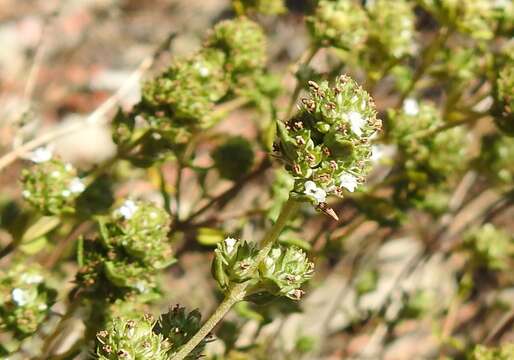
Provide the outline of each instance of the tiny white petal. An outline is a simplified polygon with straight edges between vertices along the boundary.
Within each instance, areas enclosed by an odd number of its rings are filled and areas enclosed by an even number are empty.
[[[64,197],[69,197],[71,194],[70,190],[65,189],[65,190],[62,191],[61,195]]]
[[[35,149],[31,154],[30,152],[29,158],[32,162],[37,163],[42,163],[51,160],[52,156],[52,151],[47,147],[42,147]]]
[[[57,178],[61,176],[59,175],[61,175],[59,171],[56,170],[54,171],[49,175],[53,178]]]
[[[85,185],[80,178],[75,178],[70,182],[69,186],[69,190],[73,193],[80,193],[84,191],[85,189]]]
[[[27,291],[27,290],[22,289],[18,288],[14,288],[11,293],[11,295],[13,302],[17,304],[18,306],[22,306],[26,305],[29,301],[29,295]]]
[[[356,134],[358,136],[362,136],[362,129],[365,125],[366,121],[360,113],[355,111],[351,111],[348,115],[348,119],[349,119],[352,132]]]
[[[237,242],[237,240],[233,238],[229,237],[228,237],[224,240],[226,247],[227,251],[229,254],[232,253]]]
[[[206,77],[209,76],[210,71],[208,71],[210,70],[206,67],[203,66],[199,68],[199,72],[202,77]]]
[[[415,99],[409,98],[405,100],[403,106],[403,110],[405,113],[406,114],[410,116],[415,116],[419,114],[419,110],[420,111],[418,102]]]
[[[132,218],[138,208],[136,204],[133,200],[126,200],[117,210],[120,215],[124,218],[128,220]]]
[[[26,190],[23,190],[22,192],[22,196],[25,198],[29,198],[31,195],[30,191]]]
[[[326,192],[322,189],[318,187],[317,186],[314,182],[309,180],[305,184],[305,194],[314,198],[317,203],[324,202],[325,202],[326,198]]]
[[[44,279],[42,275],[26,273],[21,276],[21,279],[24,283],[29,284],[37,284],[42,283]]]
[[[339,180],[340,182],[340,186],[346,188],[348,191],[353,192],[358,185],[358,182],[356,177],[349,173],[345,172],[340,176]]]

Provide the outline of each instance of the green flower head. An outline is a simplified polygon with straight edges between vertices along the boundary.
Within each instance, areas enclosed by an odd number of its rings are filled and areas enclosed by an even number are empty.
[[[321,46],[328,47],[334,47],[346,50],[352,50],[362,47],[366,39],[367,33],[367,24],[368,20],[366,13],[356,0],[339,0],[335,1],[325,0],[320,0],[314,14],[307,18],[307,25],[313,41]]]
[[[77,175],[75,168],[71,165],[56,159],[51,159],[40,161],[42,159],[38,157],[34,159],[37,162],[31,168],[23,170],[21,180],[23,188],[22,195],[27,202],[36,209],[46,215],[57,215],[75,212],[74,205],[77,198],[85,189],[85,184]]]
[[[172,260],[171,248],[168,240],[168,236],[171,220],[169,214],[162,208],[157,206],[151,202],[145,201],[136,201],[128,199],[115,209],[107,219],[101,219],[99,222],[102,240],[109,247],[119,247],[124,249],[126,253],[153,268],[160,269],[167,267]]]
[[[215,255],[212,266],[212,273],[222,291],[228,291],[231,284],[244,282],[256,279],[255,270],[255,260],[258,250],[254,245],[247,242],[228,237],[223,241],[217,244]]]
[[[343,195],[343,189],[352,192],[362,183],[369,170],[369,159],[371,155],[371,140],[381,128],[381,121],[377,120],[374,103],[369,94],[347,76],[340,76],[332,87],[326,82],[318,84],[310,80],[310,97],[302,99],[299,113],[286,123],[278,123],[279,141],[276,148],[287,169],[295,179],[295,185],[292,194],[296,199],[309,201],[315,205],[325,204],[327,194],[334,194],[339,196]]]
[[[267,55],[266,42],[266,37],[261,27],[256,23],[244,17],[240,17],[235,19],[222,21],[215,26],[212,32],[206,41],[205,46],[216,50],[221,51],[225,54],[225,70],[230,76],[234,84],[240,83],[240,77],[244,77],[248,75],[253,76],[255,73],[263,70],[266,64]]]
[[[155,360],[165,360],[169,359],[168,351],[170,350],[171,346],[170,342],[162,335],[153,332],[155,322],[152,316],[146,315],[143,318],[133,319],[114,318],[108,325],[107,329],[97,333],[96,337],[97,341],[96,358],[102,360],[146,360],[150,359]]]
[[[51,307],[54,303],[56,298],[56,291],[46,285],[43,271],[39,267],[19,265],[14,267],[8,272],[0,273],[0,330],[6,330],[12,332],[15,337],[22,338],[28,336],[34,333],[42,322],[46,319]]]
[[[304,251],[295,246],[289,246],[275,245],[271,250],[265,259],[259,266],[260,279],[253,292],[264,291],[276,296],[285,296],[294,300],[299,300],[304,293],[300,288],[302,284],[312,278],[314,265],[307,257]]]

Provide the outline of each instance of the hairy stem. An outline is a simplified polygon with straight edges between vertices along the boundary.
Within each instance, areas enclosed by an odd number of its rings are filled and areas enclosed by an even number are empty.
[[[234,304],[244,299],[248,285],[247,283],[242,283],[234,285],[214,312],[210,317],[203,325],[201,329],[190,339],[171,360],[182,360],[201,342],[224,317]],[[255,264],[252,271],[257,271],[258,264],[260,264],[268,254],[270,250],[277,240],[280,234],[290,218],[298,209],[299,203],[293,199],[289,199],[283,206],[280,214],[276,222],[266,234],[262,240],[260,249],[257,255]]]

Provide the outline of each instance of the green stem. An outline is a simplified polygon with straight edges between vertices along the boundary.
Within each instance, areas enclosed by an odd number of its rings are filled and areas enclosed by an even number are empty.
[[[172,358],[172,360],[182,360],[203,340],[224,317],[232,307],[236,303],[243,300],[246,294],[248,283],[241,283],[233,286],[219,306],[201,328]],[[261,243],[261,247],[257,255],[255,264],[251,270],[253,272],[257,271],[258,266],[266,257],[290,218],[295,213],[299,206],[298,202],[290,198],[283,206],[280,214],[276,222],[264,237]]]

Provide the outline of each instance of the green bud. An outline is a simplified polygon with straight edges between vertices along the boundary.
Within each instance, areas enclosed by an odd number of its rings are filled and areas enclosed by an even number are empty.
[[[510,360],[514,358],[514,343],[508,343],[497,347],[488,347],[481,345],[476,346],[470,359],[471,360]]]
[[[123,248],[129,255],[139,260],[150,267],[157,269],[161,269],[167,267],[173,260],[170,245],[168,241],[168,236],[171,220],[169,214],[163,209],[148,201],[136,201],[128,199],[123,202],[119,207],[115,209],[107,219],[101,219],[99,222],[102,239],[106,246]]]
[[[228,237],[223,241],[217,244],[215,255],[212,266],[212,273],[222,291],[228,291],[232,283],[242,283],[251,280],[255,280],[257,276],[255,273],[255,260],[258,250],[254,245],[243,241]]]
[[[308,260],[305,252],[296,246],[289,246],[275,245],[271,250],[265,259],[259,266],[260,279],[258,284],[253,287],[252,292],[256,293],[264,291],[275,296],[285,296],[294,300],[299,300],[304,293],[300,288],[302,284],[309,280],[312,277],[314,264]]]
[[[197,309],[187,313],[184,307],[177,306],[170,308],[168,312],[162,315],[154,327],[154,332],[162,335],[171,343],[171,347],[168,353],[171,359],[180,348],[184,345],[198,332],[201,327],[201,314]],[[210,341],[209,337],[205,337],[185,358],[187,360],[195,360],[201,358],[206,344]]]
[[[266,52],[266,37],[261,27],[256,23],[244,17],[240,17],[235,19],[222,21],[216,25],[207,40],[205,46],[224,52],[226,58],[225,67],[226,72],[230,75],[234,84],[240,84],[241,78],[248,75],[253,76],[255,73],[263,70],[266,64],[267,55]]]
[[[473,260],[478,265],[482,265],[494,270],[503,270],[509,268],[509,261],[514,253],[514,238],[503,230],[497,228],[491,224],[485,224],[479,228],[471,231],[465,237],[464,247],[470,252]]]
[[[381,127],[381,122],[377,120],[374,103],[370,96],[349,77],[341,75],[332,88],[326,81],[320,84],[310,81],[310,97],[302,99],[300,112],[286,123],[278,123],[278,131],[279,141],[277,149],[287,169],[295,179],[293,196],[299,200],[307,200],[318,206],[326,202],[326,195],[333,194],[341,196],[344,188],[352,193],[363,180],[369,169],[369,159],[371,155],[371,139]]]
[[[499,129],[509,136],[514,136],[514,62],[504,67],[500,72],[497,81],[493,107],[492,110],[495,122]]]
[[[56,299],[57,292],[46,285],[43,270],[36,266],[31,266],[17,265],[7,272],[0,272],[0,330],[11,332],[16,338],[23,338],[34,333],[49,314],[50,310]]]
[[[169,359],[168,351],[170,350],[171,344],[163,335],[154,333],[153,329],[155,322],[151,316],[147,315],[138,319],[130,319],[116,318],[108,324],[108,328],[97,333],[96,337],[97,341],[96,358],[102,360],[146,360],[150,359],[154,360],[165,360]]]
[[[362,47],[365,41],[367,34],[367,17],[365,12],[356,0],[339,0],[335,1],[325,0],[320,0],[313,15],[307,18],[307,25],[313,41],[320,46],[329,47],[334,47],[346,50],[351,50]]]
[[[66,164],[59,160],[55,159],[50,160],[34,164],[30,169],[23,169],[21,181],[23,188],[22,195],[27,202],[36,209],[46,215],[57,215],[75,212],[75,201],[80,194],[85,190],[85,185],[80,178],[77,177],[77,172],[70,164]]]
[[[212,156],[214,161],[214,165],[221,177],[231,180],[237,180],[249,173],[252,167],[254,160],[254,153],[250,142],[244,138],[239,136],[237,137],[232,137],[228,139],[214,150]]]
[[[244,14],[256,12],[268,15],[282,14],[287,10],[284,3],[284,0],[233,0],[232,2],[236,13],[240,14]]]

